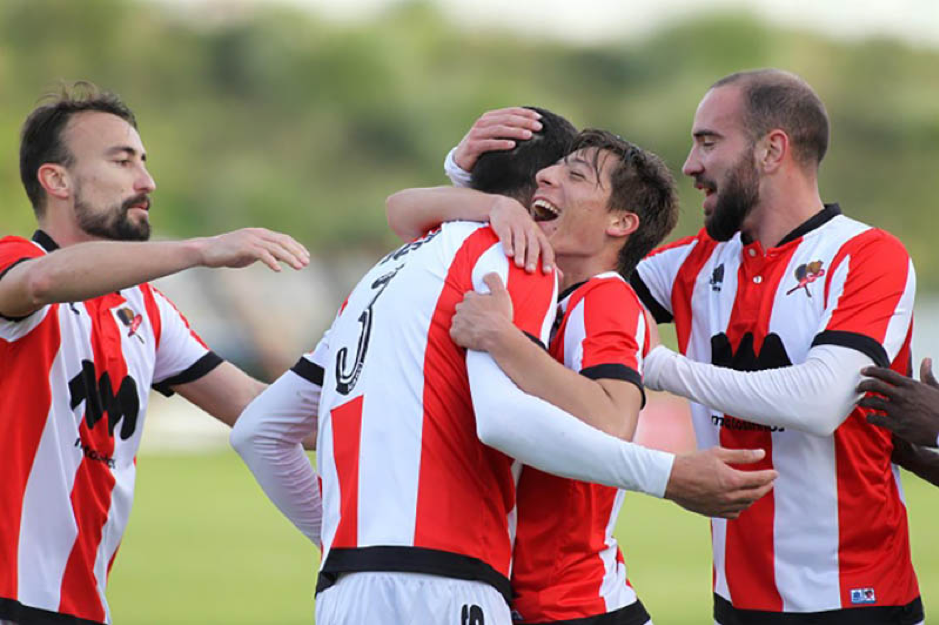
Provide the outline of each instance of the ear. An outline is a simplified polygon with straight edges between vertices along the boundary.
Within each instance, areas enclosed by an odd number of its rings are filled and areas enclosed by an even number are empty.
[[[37,175],[38,179],[41,185],[47,194],[60,199],[64,199],[68,198],[72,191],[72,186],[69,174],[65,168],[61,165],[53,163],[45,163],[38,168]]]
[[[780,129],[773,129],[757,143],[756,152],[755,156],[757,167],[765,173],[770,174],[778,170],[790,155],[790,139],[786,133]]]
[[[640,222],[639,216],[632,212],[626,211],[611,211],[609,214],[609,221],[605,232],[609,236],[618,238],[627,236],[638,229]]]

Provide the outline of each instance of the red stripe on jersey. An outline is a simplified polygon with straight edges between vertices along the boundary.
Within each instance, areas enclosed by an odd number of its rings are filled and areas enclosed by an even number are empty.
[[[455,306],[462,300],[465,292],[473,290],[472,270],[481,255],[498,242],[490,228],[481,228],[466,238],[453,260],[430,322],[424,359],[423,416],[421,439],[421,459],[416,510],[414,545],[465,554],[480,558],[507,577],[510,552],[506,514],[515,504],[515,490],[510,471],[511,459],[483,445],[478,441],[465,361],[466,351],[450,340],[449,331]],[[500,544],[479,544],[453,519],[475,519],[481,536],[506,536]]]
[[[155,349],[158,350],[160,345],[160,340],[162,332],[162,321],[159,313],[159,309],[152,290],[153,287],[148,283],[142,283],[140,287],[143,297],[147,316],[150,321],[155,340]]]
[[[579,299],[584,300],[584,315],[585,337],[583,343],[583,368],[599,365],[613,364],[624,365],[639,372],[640,368],[638,357],[639,341],[635,334],[643,311],[642,306],[631,286],[617,278],[608,278],[601,280]],[[643,338],[644,352],[648,352],[648,327]],[[571,307],[577,304],[572,300]]]
[[[105,460],[113,457],[116,443],[108,425],[113,416],[105,412],[97,423],[89,429],[87,416],[81,420],[79,428],[80,440],[86,452],[76,474],[71,496],[72,506],[78,532],[63,575],[59,611],[102,622],[106,616],[94,574],[94,567],[104,528],[109,515],[115,478]],[[128,372],[121,347],[121,332],[111,311],[127,301],[118,294],[110,294],[84,303],[91,319],[91,342],[95,367],[95,384],[99,382],[106,372],[111,381],[112,393],[116,396]],[[103,397],[105,411],[111,398]],[[89,400],[85,399],[85,414],[89,412]],[[90,449],[98,455],[94,460],[89,454]],[[98,393],[98,386],[90,392]]]
[[[834,433],[838,491],[839,531],[839,572],[842,607],[849,608],[854,606],[851,600],[851,590],[874,588],[877,605],[906,605],[919,596],[918,583],[911,561],[907,516],[892,469],[891,452],[893,445],[890,431],[868,424],[865,418],[870,411],[857,408]],[[903,346],[890,367],[902,375],[908,375],[912,329],[912,323]],[[881,505],[871,505],[871,501],[879,501]]]
[[[332,543],[332,548],[356,547],[358,542],[357,537],[358,531],[359,463],[362,421],[363,395],[331,410],[331,422],[333,430],[333,450],[340,492],[340,516],[341,520]]]
[[[0,455],[3,459],[3,478],[0,482],[0,510],[4,510],[4,522],[0,524],[0,597],[17,598],[19,537],[24,495],[31,470],[50,411],[52,393],[49,380],[49,371],[59,349],[61,340],[57,311],[59,304],[52,304],[47,312],[44,320],[26,336],[15,342],[10,342],[0,339],[0,363],[16,362],[19,366],[6,368],[0,378]],[[37,372],[45,372],[41,377]]]
[[[671,298],[674,320],[680,353],[686,353],[692,326],[692,296],[697,278],[703,267],[709,260],[718,242],[704,235],[703,232],[697,236],[697,243],[677,273],[672,290]],[[681,240],[687,245],[694,237]],[[677,247],[678,241],[670,247]],[[664,251],[668,246],[659,249]]]
[[[538,339],[542,339],[541,335],[545,318],[545,312],[551,309],[555,303],[555,278],[546,276],[542,274],[529,274],[509,261],[506,286],[513,304],[513,323],[521,330]]]
[[[783,610],[782,599],[776,587],[774,534],[775,498],[772,491],[741,514],[738,519],[728,521],[726,526],[725,569],[728,587],[735,607],[740,609]],[[770,252],[776,258],[768,259],[763,255],[758,242],[745,247],[737,278],[738,282],[737,292],[726,333],[734,353],[738,350],[745,335],[752,332],[754,356],[758,356],[768,333],[774,298],[766,295],[775,293],[784,277],[788,261],[797,249],[800,239]],[[772,435],[769,429],[751,429],[733,426],[739,422],[736,417],[725,414],[720,433],[721,446],[734,449],[764,449],[767,455],[761,462],[747,466],[744,470],[772,469]]]
[[[889,324],[905,291],[909,277],[909,257],[903,246],[895,237],[881,230],[871,229],[851,239],[843,246],[833,260],[832,273],[836,271],[846,257],[850,257],[847,277],[841,293],[829,294],[830,280],[826,280],[826,306],[829,296],[840,297],[826,329],[858,333],[883,343]]]

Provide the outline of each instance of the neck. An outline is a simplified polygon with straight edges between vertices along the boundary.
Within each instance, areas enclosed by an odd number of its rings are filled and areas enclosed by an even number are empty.
[[[760,202],[746,218],[741,230],[750,240],[759,241],[764,250],[777,246],[787,235],[824,208],[815,179],[799,175],[788,174],[770,184],[764,185],[760,191]]]
[[[45,214],[38,221],[39,228],[45,232],[61,247],[98,240],[100,238],[91,236],[79,227],[72,208],[66,206],[54,204],[50,202],[46,208]]]
[[[585,281],[599,274],[617,270],[617,255],[606,253],[592,256],[558,255],[556,259],[556,264],[562,275],[559,281],[559,287],[562,292],[571,286]]]

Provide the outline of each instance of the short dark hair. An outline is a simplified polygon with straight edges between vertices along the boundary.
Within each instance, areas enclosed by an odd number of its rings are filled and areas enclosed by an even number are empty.
[[[794,159],[803,166],[816,169],[826,154],[830,137],[830,122],[825,106],[814,90],[800,76],[780,70],[769,68],[734,73],[719,80],[711,86],[711,90],[728,85],[739,85],[742,91],[745,111],[744,125],[754,142],[776,128],[783,130],[790,137]]]
[[[604,150],[610,153],[619,160],[611,173],[611,187],[608,210],[613,211],[629,211],[639,216],[639,226],[625,241],[618,254],[617,271],[627,279],[640,260],[661,243],[677,224],[679,206],[674,178],[668,168],[660,157],[610,132],[596,129],[585,129],[575,138],[570,151],[595,149],[592,166],[599,177]]]
[[[480,156],[472,170],[471,187],[483,192],[510,196],[527,206],[537,186],[535,178],[538,171],[556,163],[569,152],[571,143],[577,135],[577,129],[565,118],[543,108],[527,106],[541,115],[542,130],[533,133],[531,139],[516,142],[516,146],[510,150],[486,152]]]
[[[20,173],[23,186],[37,216],[41,217],[45,210],[45,192],[38,180],[38,170],[44,163],[55,163],[67,167],[73,164],[75,158],[69,151],[63,138],[64,130],[73,115],[90,111],[103,112],[118,116],[136,129],[137,123],[133,113],[116,94],[101,90],[91,82],[78,81],[70,85],[63,84],[57,92],[49,94],[40,99],[40,103],[29,115],[23,125],[21,132],[20,157]]]

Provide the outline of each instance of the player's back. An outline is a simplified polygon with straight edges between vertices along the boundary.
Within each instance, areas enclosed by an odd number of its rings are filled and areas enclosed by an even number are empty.
[[[480,223],[450,223],[395,251],[377,263],[354,289],[329,332],[319,418],[318,463],[323,492],[323,562],[320,589],[328,586],[338,573],[352,571],[409,571],[485,581],[507,594],[511,544],[511,513],[515,504],[515,474],[512,459],[478,442],[465,363],[465,351],[454,344],[448,335],[455,305],[490,272],[500,273],[516,305],[516,325],[543,339],[553,318],[554,277],[526,274],[509,263],[492,230]]]

